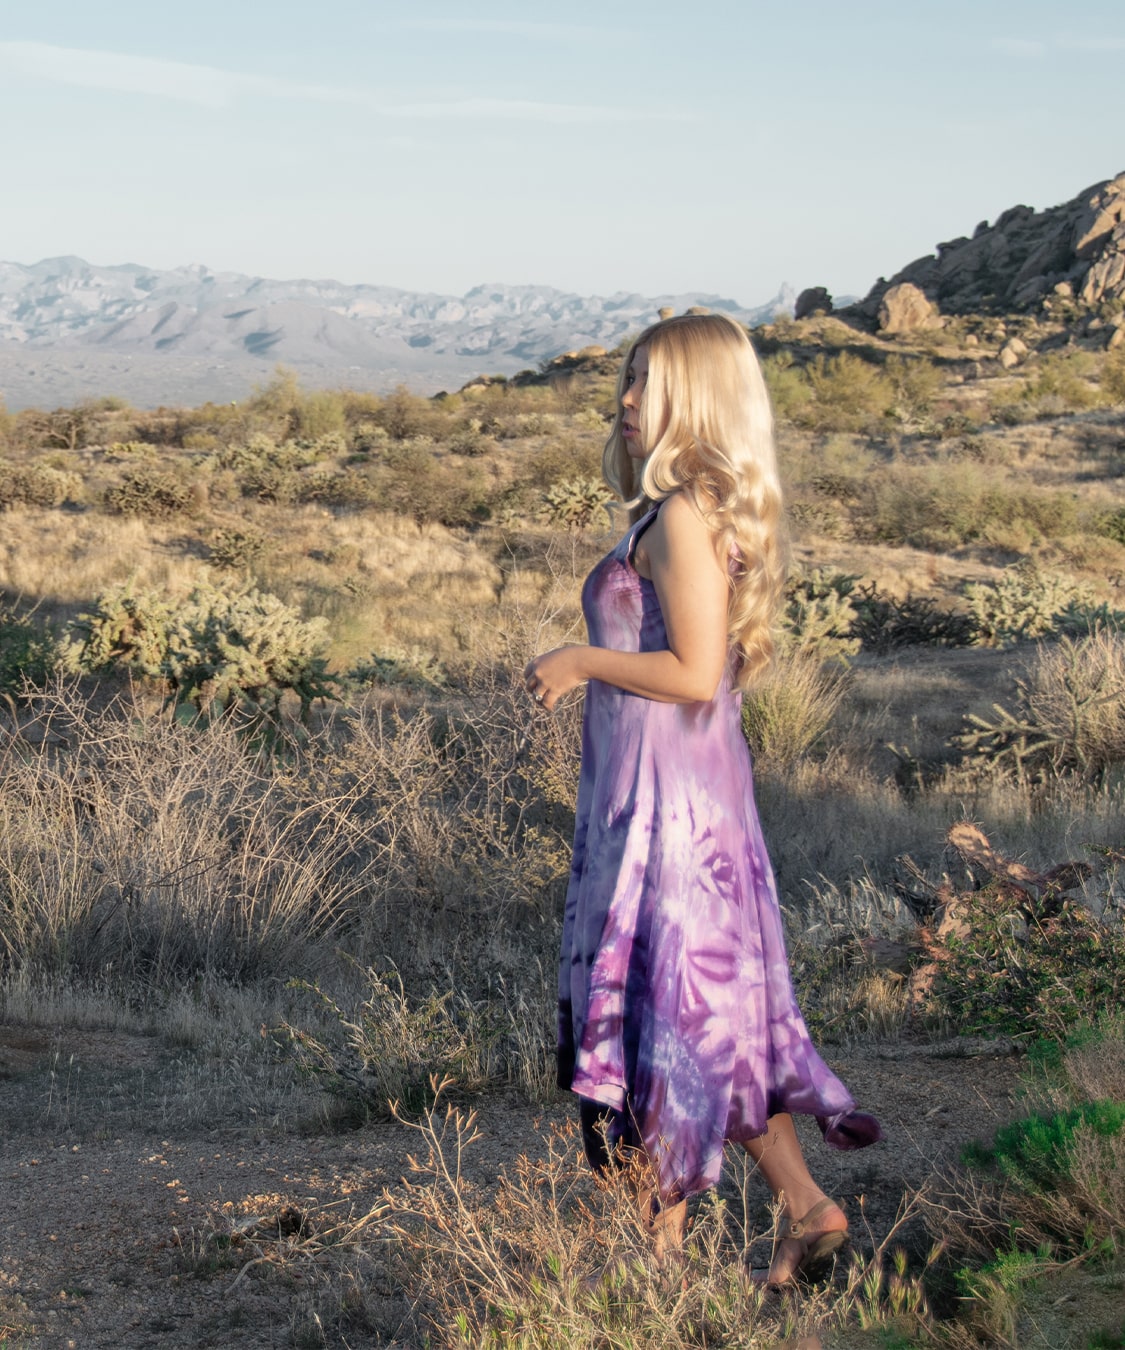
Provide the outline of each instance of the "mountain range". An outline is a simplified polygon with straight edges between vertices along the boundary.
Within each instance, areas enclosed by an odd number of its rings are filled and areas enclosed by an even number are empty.
[[[386,391],[402,381],[421,393],[458,385],[480,373],[511,374],[567,351],[596,345],[610,348],[657,317],[658,309],[704,306],[753,325],[792,308],[794,293],[786,286],[766,304],[747,309],[728,299],[702,294],[647,297],[632,293],[587,297],[544,286],[479,285],[460,297],[324,280],[285,281],[212,270],[198,264],[161,271],[136,265],[96,266],[76,257],[57,257],[29,265],[0,261],[0,386],[9,407],[61,404],[90,395],[119,394],[140,405],[240,398],[281,363],[312,385],[344,384]]]

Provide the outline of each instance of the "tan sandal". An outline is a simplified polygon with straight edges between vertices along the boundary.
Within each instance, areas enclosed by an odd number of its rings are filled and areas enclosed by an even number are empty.
[[[778,1242],[795,1241],[800,1249],[800,1254],[789,1278],[784,1281],[770,1282],[768,1269],[751,1271],[751,1278],[757,1283],[767,1284],[774,1288],[781,1288],[799,1281],[812,1280],[825,1273],[833,1258],[848,1241],[847,1228],[823,1231],[810,1238],[807,1234],[818,1218],[830,1209],[844,1209],[838,1202],[826,1197],[818,1203],[799,1220],[788,1219],[778,1237]]]

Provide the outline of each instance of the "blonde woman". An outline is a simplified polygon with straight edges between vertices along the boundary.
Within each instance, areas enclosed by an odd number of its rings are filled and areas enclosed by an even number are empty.
[[[854,1110],[853,1099],[815,1051],[793,996],[774,882],[754,804],[750,758],[740,730],[741,693],[761,677],[772,657],[771,627],[784,579],[780,492],[767,393],[744,329],[719,314],[670,318],[646,330],[629,351],[618,382],[617,416],[604,455],[605,479],[631,510],[631,529],[584,583],[583,602],[590,644],[562,647],[533,658],[524,672],[529,693],[547,710],[577,685],[587,683],[573,865],[566,903],[560,972],[559,1081],[578,1095],[587,1156],[600,1169],[618,1146],[641,1148],[651,1161],[656,1193],[642,1196],[645,1216],[662,1251],[679,1246],[688,1198],[718,1182],[725,1140],[745,1144],[780,1204],[783,1220],[766,1280],[782,1284],[823,1264],[846,1240],[847,1217],[809,1175],[790,1115],[813,1114],[831,1145],[856,1149],[882,1138],[877,1121]]]

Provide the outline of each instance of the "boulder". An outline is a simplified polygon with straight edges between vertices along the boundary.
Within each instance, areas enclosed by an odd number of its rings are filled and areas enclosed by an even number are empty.
[[[1006,369],[1010,369],[1019,364],[1027,354],[1028,348],[1017,336],[1008,340],[1001,349],[998,355],[999,362]]]
[[[825,286],[809,287],[802,291],[797,298],[794,313],[795,319],[803,319],[819,312],[830,314],[833,309],[833,298]]]
[[[683,312],[687,315],[695,316],[698,315],[706,315],[711,312],[708,306],[694,305],[689,307]]]
[[[890,286],[882,297],[878,311],[878,325],[881,332],[892,334],[906,332],[929,325],[934,316],[934,307],[921,289],[909,281]]]
[[[675,313],[674,307],[670,306],[663,306],[658,311],[658,317],[660,321],[664,321],[673,317]]]

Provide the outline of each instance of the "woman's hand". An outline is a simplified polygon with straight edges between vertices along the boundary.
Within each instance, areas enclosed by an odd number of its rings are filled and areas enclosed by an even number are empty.
[[[591,649],[581,645],[567,645],[537,656],[528,663],[524,673],[526,686],[532,697],[548,711],[553,711],[559,699],[587,680],[588,676],[583,668],[582,657]]]

